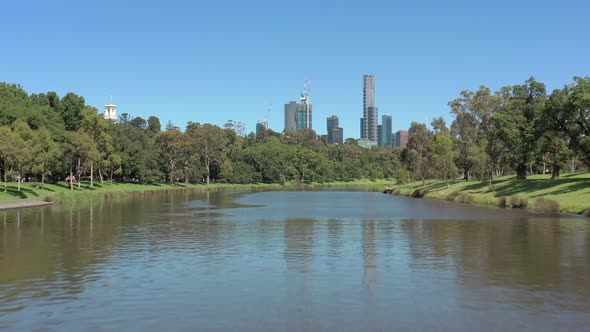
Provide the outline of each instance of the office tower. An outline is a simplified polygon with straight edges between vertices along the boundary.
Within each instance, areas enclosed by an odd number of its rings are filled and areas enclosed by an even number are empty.
[[[331,134],[332,138],[332,144],[337,144],[342,145],[344,140],[343,139],[343,128],[339,127],[335,127],[337,128],[332,128]]]
[[[392,116],[390,115],[383,115],[382,118],[382,124],[380,125],[381,129],[380,134],[380,146],[386,147],[388,146],[392,146],[392,139],[391,141],[392,133]]]
[[[297,104],[296,117],[296,130],[312,129],[312,106],[306,99],[302,98],[300,104]]]
[[[333,115],[327,118],[327,132],[328,142],[332,144],[343,144],[343,132],[342,128],[339,127],[339,120],[337,116]]]
[[[382,143],[382,138],[381,140],[382,134],[382,125],[378,125],[377,128],[378,126],[377,133],[377,137],[379,138],[377,142],[379,144],[377,145],[381,147],[383,146]]]
[[[298,104],[294,101],[291,101],[287,104],[285,104],[285,126],[284,131],[293,131],[297,130],[296,116]]]
[[[394,147],[398,147],[397,141],[397,137],[396,133],[392,133],[391,137],[392,141],[392,146]]]
[[[302,96],[299,103],[292,101],[285,105],[285,131],[293,130],[312,129],[312,105],[313,104],[309,103],[308,97],[302,94]]]
[[[404,130],[401,130],[396,133],[396,142],[398,147],[400,147],[405,148],[408,142],[408,131]]]
[[[374,79],[373,75],[363,75],[363,117],[361,120],[361,139],[368,139],[378,143],[379,138],[378,135],[378,108],[374,104],[375,86]]]

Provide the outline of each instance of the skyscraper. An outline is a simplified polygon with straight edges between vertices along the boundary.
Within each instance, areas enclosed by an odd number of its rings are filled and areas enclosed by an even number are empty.
[[[284,131],[293,131],[297,130],[296,115],[298,105],[295,101],[291,101],[287,104],[285,104],[285,126]]]
[[[363,117],[361,120],[361,138],[368,139],[377,142],[379,141],[378,132],[378,108],[374,104],[375,86],[374,79],[374,75],[363,75]]]
[[[343,144],[343,132],[342,128],[339,127],[339,120],[337,116],[333,115],[327,118],[327,141],[332,144]]]
[[[383,115],[382,118],[382,124],[380,125],[381,129],[380,136],[380,146],[384,147],[391,146],[392,146],[392,116],[390,115]]]
[[[312,129],[312,106],[307,97],[303,96],[302,95],[300,104],[294,101],[291,101],[287,104],[285,104],[285,131],[293,130]]]

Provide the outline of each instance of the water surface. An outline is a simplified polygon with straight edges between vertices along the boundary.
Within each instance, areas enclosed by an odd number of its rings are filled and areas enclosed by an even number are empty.
[[[66,206],[0,213],[0,330],[110,331],[114,330],[137,331],[242,331],[281,330],[304,331],[439,330],[520,330],[541,331],[590,329],[590,224],[583,218],[536,216],[523,212],[393,196],[369,192],[323,191],[274,191],[245,193],[182,193],[140,196],[122,200],[106,199],[81,206]]]

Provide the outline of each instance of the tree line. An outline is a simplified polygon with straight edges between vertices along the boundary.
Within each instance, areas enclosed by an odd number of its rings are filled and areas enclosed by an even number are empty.
[[[547,94],[544,84],[530,78],[521,85],[508,86],[494,92],[482,85],[477,91],[461,91],[460,97],[448,103],[454,119],[449,128],[442,117],[433,119],[430,129],[426,124],[413,122],[409,129],[409,140],[406,148],[378,147],[367,149],[358,146],[355,139],[347,139],[344,145],[330,145],[311,130],[277,133],[271,130],[244,135],[244,124],[229,121],[222,127],[206,123],[190,122],[182,129],[169,122],[162,131],[159,118],[152,116],[147,119],[123,114],[116,123],[104,119],[97,109],[86,104],[83,97],[71,92],[60,98],[55,92],[28,94],[20,85],[0,83],[0,167],[5,189],[7,181],[36,178],[42,183],[76,179],[77,187],[84,178],[93,186],[95,181],[123,181],[143,183],[175,182],[200,183],[220,182],[237,183],[279,183],[288,181],[317,182],[340,180],[391,178],[401,182],[434,179],[449,181],[459,178],[489,180],[492,187],[493,176],[516,173],[518,179],[526,179],[527,174],[551,172],[552,178],[558,179],[562,168],[590,166],[590,79],[576,77],[571,84]],[[69,181],[72,190],[75,181]]]
[[[466,180],[472,178],[488,180],[493,191],[493,176],[516,173],[517,179],[526,179],[527,175],[551,173],[551,179],[558,179],[563,168],[572,170],[590,166],[590,78],[575,77],[572,83],[547,94],[545,85],[531,77],[521,85],[507,86],[493,92],[488,87],[482,86],[477,91],[462,91],[459,97],[449,103],[450,111],[455,117],[449,129],[442,118],[434,119],[431,131],[424,124],[412,123],[407,148],[402,155],[402,161],[413,176],[413,180],[436,178],[448,181],[459,176]]]

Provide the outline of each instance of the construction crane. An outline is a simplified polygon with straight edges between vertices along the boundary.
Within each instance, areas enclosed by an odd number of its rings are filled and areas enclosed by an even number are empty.
[[[267,109],[267,113],[264,122],[265,122],[265,126],[268,131],[269,128],[269,123],[271,111],[272,105],[272,103],[269,103]]]

